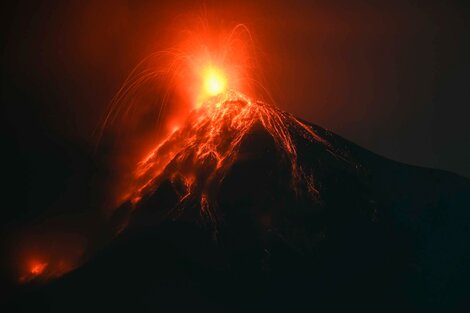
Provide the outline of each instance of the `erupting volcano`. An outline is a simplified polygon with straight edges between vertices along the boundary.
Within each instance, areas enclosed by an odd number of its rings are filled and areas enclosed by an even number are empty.
[[[128,78],[111,103],[97,134],[105,143],[110,132],[119,148],[111,151],[123,154],[115,157],[119,174],[110,190],[113,207],[108,213],[112,240],[75,270],[43,286],[33,286],[16,297],[13,306],[25,300],[53,311],[62,311],[70,302],[79,312],[92,307],[97,310],[160,311],[214,310],[239,312],[246,309],[260,311],[342,310],[345,306],[373,310],[394,309],[440,310],[467,306],[465,295],[469,283],[468,258],[470,235],[469,227],[470,183],[467,179],[441,171],[409,166],[380,157],[330,132],[285,112],[272,103],[252,71],[255,64],[243,36],[251,38],[244,26],[239,25],[226,36],[191,36],[176,49],[157,54],[143,61]],[[33,281],[43,273],[53,272],[47,262],[30,263],[22,282]],[[157,126],[149,131],[145,124],[150,118]],[[169,63],[160,61],[169,56]]]
[[[127,185],[118,197],[125,207],[131,211],[145,205],[163,183],[169,182],[177,192],[178,201],[168,210],[168,214],[181,211],[188,203],[197,203],[202,219],[216,227],[219,219],[217,211],[219,190],[224,180],[234,164],[243,157],[240,151],[242,144],[254,129],[262,129],[273,141],[275,145],[273,152],[289,166],[289,175],[286,187],[299,196],[308,196],[312,201],[317,198],[313,169],[300,161],[297,152],[298,139],[321,147],[336,158],[344,158],[334,153],[326,140],[317,134],[312,127],[278,108],[274,105],[256,98],[256,88],[248,88],[249,83],[254,81],[243,67],[247,65],[248,45],[242,41],[234,45],[235,40],[240,41],[241,34],[250,34],[243,25],[237,25],[229,34],[228,40],[224,40],[221,51],[212,51],[207,43],[201,44],[201,52],[178,50],[174,53],[177,57],[164,72],[145,69],[140,73],[133,73],[114,100],[105,121],[105,128],[108,121],[118,118],[122,107],[133,105],[133,99],[128,96],[137,92],[148,78],[148,70],[156,76],[170,77],[167,81],[174,81],[163,104],[173,103],[171,99],[176,90],[185,96],[185,111],[169,118],[173,121],[169,131],[159,136],[154,147],[137,164]],[[237,88],[251,90],[255,96],[251,97],[241,92]],[[127,221],[117,227],[122,230]]]

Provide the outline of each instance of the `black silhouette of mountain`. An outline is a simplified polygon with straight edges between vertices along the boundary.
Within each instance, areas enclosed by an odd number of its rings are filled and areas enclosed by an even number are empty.
[[[329,147],[292,132],[299,168],[313,174],[309,190],[292,188],[293,174],[291,163],[282,152],[277,142],[261,123],[256,123],[241,140],[237,156],[211,190],[213,209],[208,214],[198,193],[181,202],[184,186],[178,179],[161,176],[159,181],[131,212],[129,202],[116,211],[115,224],[126,219],[127,226],[115,240],[78,269],[45,285],[32,284],[21,287],[9,303],[8,312],[85,312],[89,311],[166,312],[200,311],[235,312],[320,312],[353,310],[446,312],[470,309],[470,180],[451,173],[401,164],[381,157],[319,127],[302,122],[327,143]],[[198,177],[205,177],[205,164],[196,169]]]

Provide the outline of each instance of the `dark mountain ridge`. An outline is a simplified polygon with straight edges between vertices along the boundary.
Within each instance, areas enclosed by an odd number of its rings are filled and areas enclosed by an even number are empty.
[[[11,311],[114,311],[249,311],[336,311],[348,309],[383,311],[463,311],[469,307],[470,221],[470,181],[463,177],[442,171],[406,165],[383,158],[317,126],[297,120],[322,140],[313,142],[291,124],[287,126],[296,152],[296,166],[304,173],[300,187],[296,189],[292,161],[262,122],[255,122],[241,139],[235,156],[227,166],[223,165],[223,175],[211,181],[215,161],[210,155],[199,163],[194,173],[196,182],[189,193],[179,173],[188,160],[171,161],[134,207],[126,202],[116,212],[114,222],[117,228],[124,220],[127,226],[114,241],[77,270],[45,285],[32,284],[21,287],[10,303]]]

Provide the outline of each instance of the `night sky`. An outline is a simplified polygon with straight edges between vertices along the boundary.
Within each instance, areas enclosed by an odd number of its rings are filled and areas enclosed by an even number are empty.
[[[19,1],[2,5],[2,38],[1,53],[2,75],[2,137],[4,165],[3,178],[6,198],[15,200],[4,215],[6,223],[50,212],[94,210],[99,197],[93,181],[101,163],[93,154],[94,140],[91,135],[105,111],[106,106],[133,67],[144,57],[153,51],[165,49],[181,15],[203,13],[216,25],[246,24],[253,33],[266,87],[272,94],[277,105],[301,118],[328,129],[372,151],[389,158],[410,164],[443,169],[470,177],[470,140],[468,75],[470,68],[470,37],[468,33],[468,13],[463,4],[447,1],[420,4],[416,1],[395,1],[391,4],[368,1],[319,2],[311,1],[258,1],[206,2],[205,8],[200,2],[178,1],[178,5],[156,1],[120,1]]]

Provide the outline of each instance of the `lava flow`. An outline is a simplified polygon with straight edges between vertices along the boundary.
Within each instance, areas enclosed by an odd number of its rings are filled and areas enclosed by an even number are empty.
[[[268,132],[290,163],[292,174],[291,187],[297,191],[304,187],[313,195],[317,192],[313,183],[312,173],[307,172],[297,163],[297,149],[292,137],[292,132],[308,140],[319,142],[328,145],[325,141],[312,131],[312,129],[288,113],[282,111],[273,105],[259,101],[255,101],[236,91],[229,90],[207,100],[200,106],[192,110],[182,127],[172,132],[168,137],[163,140],[139,163],[135,172],[133,187],[127,197],[133,205],[137,205],[142,198],[154,192],[163,180],[168,179],[172,181],[179,180],[183,182],[185,189],[179,200],[180,205],[189,197],[199,199],[202,213],[208,216],[212,222],[216,222],[214,209],[217,205],[211,191],[213,187],[221,182],[232,164],[238,159],[238,150],[242,140],[258,122]]]

